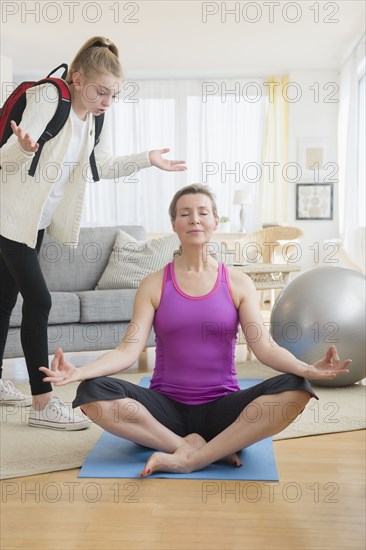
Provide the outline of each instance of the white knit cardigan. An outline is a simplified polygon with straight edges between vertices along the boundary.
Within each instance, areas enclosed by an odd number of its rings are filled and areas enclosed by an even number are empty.
[[[0,196],[1,205],[0,220],[0,234],[8,239],[25,244],[33,249],[36,245],[38,229],[43,209],[54,183],[59,176],[61,170],[67,170],[71,174],[71,167],[63,164],[72,134],[72,120],[70,116],[59,134],[44,145],[34,177],[27,175],[34,154],[25,152],[20,146],[17,137],[13,134],[0,150],[1,179]],[[89,112],[87,119],[87,139],[85,148],[66,186],[64,196],[55,213],[47,232],[59,241],[72,246],[77,246],[87,180],[91,180],[89,160],[94,144],[94,116]],[[47,84],[38,87],[35,91],[31,89],[27,91],[27,103],[19,126],[37,141],[54,114],[57,106],[57,93],[53,85]],[[104,131],[109,119],[107,111],[99,144],[95,148],[95,157],[101,179],[118,179],[129,175],[143,168],[151,166],[147,152],[120,157],[112,155],[107,148],[107,133]]]

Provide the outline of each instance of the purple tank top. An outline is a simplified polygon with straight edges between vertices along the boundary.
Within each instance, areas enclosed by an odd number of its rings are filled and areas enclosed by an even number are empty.
[[[239,317],[231,296],[229,278],[226,266],[220,263],[215,285],[209,293],[199,297],[186,295],[178,286],[174,271],[174,261],[164,268],[163,288],[160,304],[155,314],[153,324],[156,336],[156,355],[155,368],[149,387],[177,401],[187,404],[201,404],[210,402],[239,389],[235,365],[235,349]]]

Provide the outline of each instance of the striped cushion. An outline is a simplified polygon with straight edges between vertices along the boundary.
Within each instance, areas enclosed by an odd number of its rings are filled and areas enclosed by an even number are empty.
[[[108,264],[97,285],[95,290],[122,289],[127,289],[138,288],[141,281],[145,276],[151,273],[162,269],[165,265],[173,260],[174,251],[178,249],[180,244],[178,237],[175,233],[165,237],[143,241],[138,241],[123,231],[119,230]]]

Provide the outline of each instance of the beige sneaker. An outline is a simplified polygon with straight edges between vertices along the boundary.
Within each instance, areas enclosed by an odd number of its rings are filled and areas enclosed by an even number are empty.
[[[28,422],[30,426],[62,430],[80,430],[88,428],[92,424],[90,420],[83,417],[67,407],[65,405],[58,397],[52,396],[50,400],[44,408],[39,411],[32,408],[29,414],[29,418]]]
[[[16,404],[27,407],[31,405],[32,401],[32,397],[24,394],[18,390],[10,380],[4,380],[0,379],[0,405]]]

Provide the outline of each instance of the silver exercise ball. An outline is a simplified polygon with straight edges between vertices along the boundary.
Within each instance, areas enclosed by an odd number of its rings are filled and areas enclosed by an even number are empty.
[[[331,345],[335,345],[341,360],[352,359],[349,374],[341,375],[331,380],[311,380],[312,384],[320,386],[348,386],[366,377],[365,358],[365,276],[354,270],[336,267],[320,267],[301,274],[288,284],[275,302],[271,316],[271,330],[274,340],[282,347],[286,348],[299,359],[309,364],[313,364],[324,357],[327,350]]]

